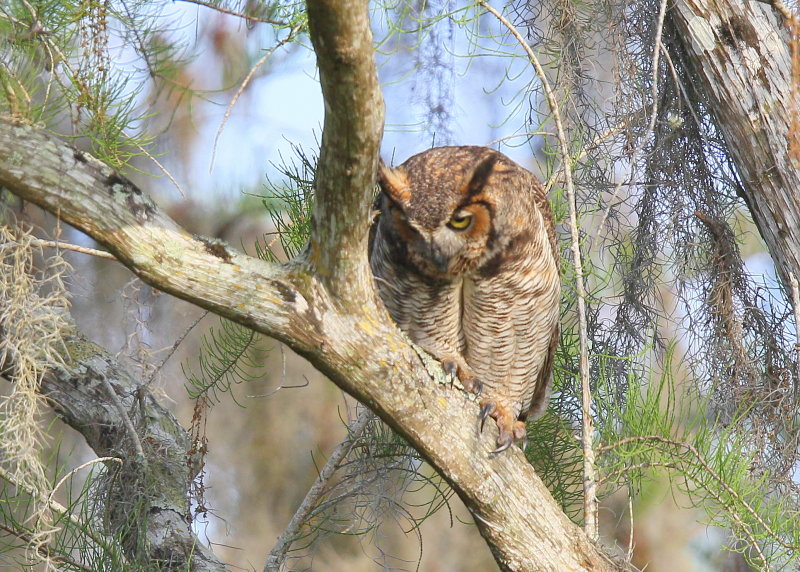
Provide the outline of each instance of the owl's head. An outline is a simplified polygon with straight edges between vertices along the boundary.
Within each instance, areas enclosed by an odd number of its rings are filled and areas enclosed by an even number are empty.
[[[413,264],[420,272],[433,278],[447,279],[476,268],[490,256],[496,235],[494,217],[495,201],[490,192],[490,178],[501,155],[487,148],[475,147],[439,147],[412,157],[399,167],[391,168],[381,163],[378,180],[383,194],[379,201],[382,229],[404,252],[407,261]]]

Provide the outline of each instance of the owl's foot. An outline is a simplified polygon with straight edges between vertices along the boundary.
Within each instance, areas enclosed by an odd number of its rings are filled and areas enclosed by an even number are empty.
[[[497,442],[498,448],[491,453],[499,453],[507,449],[513,444],[521,441],[523,450],[524,450],[527,444],[527,431],[523,422],[516,419],[510,409],[492,400],[485,400],[480,403],[481,409],[480,418],[482,431],[487,418],[492,417],[496,422],[499,432]]]
[[[446,358],[441,362],[446,374],[454,380],[458,379],[466,392],[474,393],[476,395],[480,395],[483,385],[479,378],[473,374],[465,365],[459,364],[458,360]]]
[[[476,395],[480,395],[484,386],[478,377],[474,376],[466,377],[460,380],[461,381],[465,391],[472,393]]]

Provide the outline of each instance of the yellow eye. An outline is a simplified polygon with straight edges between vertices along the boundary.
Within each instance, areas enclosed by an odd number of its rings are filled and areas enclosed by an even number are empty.
[[[473,219],[472,214],[465,213],[467,214],[456,214],[451,218],[447,224],[451,229],[462,231],[467,229],[471,226]]]

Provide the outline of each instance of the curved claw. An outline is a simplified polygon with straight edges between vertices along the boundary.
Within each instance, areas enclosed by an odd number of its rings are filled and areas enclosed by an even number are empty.
[[[528,438],[527,431],[522,438],[521,447],[522,451],[525,452],[528,444]]]
[[[480,429],[482,433],[485,423],[486,419],[496,410],[496,405],[494,401],[489,401],[483,404],[482,404],[479,418],[481,422]]]
[[[496,454],[504,451],[509,448],[513,444],[513,440],[510,435],[506,434],[507,435],[501,435],[498,440],[499,447],[491,452],[492,454]]]
[[[446,375],[451,379],[451,382],[457,378],[458,366],[454,360],[446,359],[441,362]]]

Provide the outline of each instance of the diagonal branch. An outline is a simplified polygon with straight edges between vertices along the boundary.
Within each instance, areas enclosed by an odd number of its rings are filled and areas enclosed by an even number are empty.
[[[304,268],[273,265],[238,253],[220,242],[190,235],[165,214],[138,188],[109,167],[88,154],[72,148],[41,129],[0,118],[0,184],[19,196],[48,210],[95,239],[124,264],[151,285],[227,317],[234,317],[241,322],[279,339],[288,334],[298,340],[309,339],[303,332],[313,329],[313,318],[301,311],[309,305],[295,291],[290,278],[305,275]],[[247,318],[247,314],[260,316],[256,324]]]

